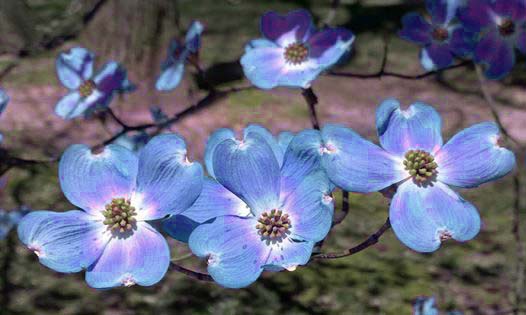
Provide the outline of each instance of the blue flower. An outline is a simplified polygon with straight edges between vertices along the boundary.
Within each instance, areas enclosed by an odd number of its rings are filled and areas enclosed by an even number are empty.
[[[276,271],[284,269],[293,270],[296,266],[306,264],[309,260],[315,243],[325,238],[332,224],[333,204],[330,194],[333,188],[321,167],[319,146],[309,148],[306,139],[320,137],[319,132],[313,130],[303,131],[313,136],[291,137],[290,133],[280,135],[277,141],[264,127],[253,125],[245,128],[243,140],[235,139],[233,130],[221,129],[215,132],[208,141],[205,156],[208,173],[213,177],[205,180],[202,193],[193,206],[181,214],[196,222],[206,222],[194,229],[189,238],[189,246],[193,253],[199,257],[207,259],[209,272],[216,282],[225,287],[238,288],[247,286],[256,280],[264,270]],[[170,232],[170,224],[164,228]],[[319,153],[313,154],[312,149]]]
[[[168,50],[166,59],[161,66],[161,73],[156,83],[156,89],[160,91],[169,91],[176,88],[179,84],[184,73],[184,66],[188,58],[193,54],[197,54],[199,50],[201,35],[204,29],[203,25],[198,21],[193,21],[189,28],[184,43],[182,43],[175,39],[171,42]]]
[[[526,5],[524,1],[516,0],[497,0],[493,1],[485,0],[470,0],[466,6],[459,10],[459,18],[462,22],[465,28],[478,34],[478,40],[474,52],[474,62],[485,65],[485,74],[488,78],[495,79],[500,79],[507,75],[512,69],[515,64],[516,57],[514,49],[517,48],[521,53],[526,55]]]
[[[441,134],[441,119],[438,113],[430,106],[420,102],[415,103],[405,110],[401,110],[399,101],[389,98],[378,107],[376,114],[377,130],[382,148],[366,140],[350,129],[335,125],[328,125],[323,128],[322,133],[324,145],[322,163],[330,179],[337,185],[348,191],[364,193],[382,190],[394,184],[398,185],[396,193],[391,201],[389,215],[394,232],[403,243],[415,251],[424,252],[432,252],[439,248],[442,242],[450,238],[460,241],[470,240],[478,234],[480,227],[480,218],[476,208],[447,186],[471,188],[502,177],[509,173],[515,166],[515,157],[512,152],[500,146],[499,129],[495,123],[485,122],[474,125],[458,133],[444,145]]]
[[[454,57],[464,57],[471,53],[473,49],[473,35],[455,20],[457,8],[461,5],[459,0],[426,0],[426,7],[431,16],[431,20],[427,20],[418,13],[410,13],[404,16],[402,20],[403,27],[399,34],[402,38],[420,45],[422,48],[420,55],[421,64],[428,71],[435,70],[447,67],[453,64]]]
[[[434,298],[432,297],[418,297],[415,301],[413,305],[413,315],[438,315],[438,310],[436,307],[436,303]]]
[[[84,114],[89,114],[95,109],[108,107],[113,97],[114,93],[122,93],[131,91],[135,88],[127,78],[127,72],[121,65],[116,62],[111,61],[105,64],[97,74],[93,75],[94,54],[84,48],[77,47],[71,49],[67,52],[61,53],[56,61],[57,74],[60,82],[71,91],[57,103],[55,110],[56,114],[65,119],[70,119],[78,117]]]
[[[2,89],[0,87],[0,115],[3,113],[10,99],[6,92]],[[2,142],[3,138],[2,134],[0,134],[0,143]]]
[[[29,209],[25,207],[21,207],[21,208],[9,211],[3,210],[5,209],[0,209],[0,240],[5,239],[13,227],[14,227],[18,224],[23,217],[29,210]]]
[[[311,82],[322,72],[332,66],[350,49],[355,37],[349,30],[342,28],[326,28],[319,31],[315,31],[310,13],[305,10],[301,9],[290,12],[285,16],[281,16],[274,12],[267,13],[261,17],[261,30],[263,38],[253,40],[246,45],[245,52],[241,59],[244,72],[248,79],[258,88],[269,89],[279,86],[306,88],[310,86]]]
[[[92,153],[89,147],[82,145],[74,145],[68,148],[62,157],[59,166],[59,178],[63,192],[69,201],[83,210],[73,210],[61,213],[48,211],[35,211],[27,215],[18,226],[18,234],[22,242],[37,254],[41,263],[54,270],[67,273],[76,272],[86,269],[86,282],[93,288],[104,288],[136,284],[146,286],[153,285],[162,279],[169,266],[170,256],[168,243],[150,222],[183,212],[192,204],[201,192],[203,171],[200,163],[188,162],[185,141],[175,134],[165,134],[154,137],[137,155],[122,146],[110,144],[100,153]]]

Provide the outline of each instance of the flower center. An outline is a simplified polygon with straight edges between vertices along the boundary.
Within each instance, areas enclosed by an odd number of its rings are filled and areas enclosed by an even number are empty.
[[[90,96],[93,92],[95,90],[96,86],[95,82],[91,80],[87,80],[80,85],[79,90],[79,94],[84,98]]]
[[[102,211],[105,218],[104,223],[107,227],[113,231],[117,231],[121,233],[132,230],[135,226],[136,218],[135,220],[136,213],[136,209],[130,204],[130,200],[126,200],[125,198],[114,198],[111,203],[107,204],[104,211]]]
[[[514,22],[510,19],[504,19],[498,26],[500,34],[504,36],[508,36],[513,34],[515,31],[515,26]]]
[[[405,170],[407,170],[416,182],[422,184],[434,179],[438,173],[437,169],[438,165],[434,160],[434,157],[429,153],[425,151],[421,150],[409,150],[405,155],[405,159],[403,163],[405,167]]]
[[[449,37],[449,33],[447,29],[440,27],[436,28],[435,28],[432,33],[432,37],[436,40],[442,42],[448,39]]]
[[[263,212],[258,220],[259,223],[255,226],[259,234],[265,239],[272,241],[280,241],[289,233],[289,229],[291,226],[291,222],[289,218],[288,214],[284,214],[281,210],[274,209],[269,212]]]
[[[284,54],[284,57],[286,62],[291,64],[296,65],[300,64],[306,60],[308,56],[308,49],[303,43],[295,42],[297,43],[293,43],[286,47]]]

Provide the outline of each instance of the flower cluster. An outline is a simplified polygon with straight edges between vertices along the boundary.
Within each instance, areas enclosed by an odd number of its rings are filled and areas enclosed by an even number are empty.
[[[413,304],[413,315],[439,315],[439,310],[437,309],[436,302],[434,297],[429,297],[421,296],[416,299]],[[451,315],[462,315],[462,312],[458,311],[450,311],[444,314]]]
[[[515,48],[519,50],[522,54],[526,54],[526,3],[521,0],[472,0],[468,1],[450,0],[426,0],[427,9],[431,17],[428,21],[418,13],[410,13],[404,16],[402,20],[403,27],[399,34],[403,38],[422,46],[421,57],[421,65],[428,70],[435,70],[444,68],[453,64],[454,57],[466,58],[471,57],[475,63],[485,65],[485,76],[494,79],[499,79],[507,75],[512,69],[515,63]]]

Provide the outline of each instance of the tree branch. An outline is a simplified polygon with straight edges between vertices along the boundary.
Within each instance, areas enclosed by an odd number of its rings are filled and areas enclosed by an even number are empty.
[[[195,271],[186,268],[176,264],[172,262],[170,266],[171,269],[184,274],[192,278],[197,280],[209,282],[213,282],[214,281],[212,277],[208,274]]]
[[[302,90],[302,94],[308,106],[309,110],[310,118],[312,125],[313,129],[319,130],[320,126],[315,107],[318,103],[318,98],[311,87]]]

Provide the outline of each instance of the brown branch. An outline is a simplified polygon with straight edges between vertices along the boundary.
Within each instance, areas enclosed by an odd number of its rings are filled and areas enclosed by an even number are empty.
[[[186,268],[176,264],[172,262],[170,266],[171,269],[184,274],[194,279],[202,281],[212,282],[214,281],[212,277],[208,274],[195,271]]]
[[[336,216],[334,218],[332,225],[333,226],[337,225],[344,221],[344,220],[348,214],[349,210],[349,192],[342,190],[342,203],[341,212]]]
[[[312,127],[317,130],[319,130],[320,126],[315,107],[318,103],[318,99],[316,95],[311,87],[302,90],[302,94],[309,108],[310,119],[312,124]]]
[[[364,241],[358,245],[342,252],[334,253],[317,254],[312,256],[310,260],[317,259],[315,260],[326,259],[335,259],[350,256],[360,252],[374,245],[378,242],[380,238],[391,226],[389,218],[387,218],[386,222],[376,232],[370,236]]]

